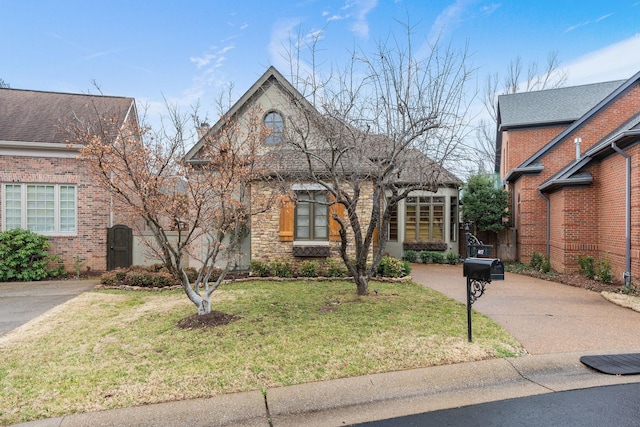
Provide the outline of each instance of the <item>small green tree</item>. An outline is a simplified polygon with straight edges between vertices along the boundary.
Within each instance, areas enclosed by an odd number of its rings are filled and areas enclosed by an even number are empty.
[[[462,213],[464,222],[473,222],[478,230],[498,232],[507,227],[507,222],[503,220],[510,218],[507,209],[509,196],[507,191],[495,185],[495,178],[491,175],[479,174],[470,178],[464,187],[462,201]]]

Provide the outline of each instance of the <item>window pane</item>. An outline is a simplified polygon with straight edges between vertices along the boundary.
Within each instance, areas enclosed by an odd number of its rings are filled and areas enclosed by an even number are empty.
[[[433,205],[433,240],[444,240],[444,205]]]
[[[430,240],[429,232],[430,218],[430,206],[427,204],[421,204],[419,207],[419,240]]]
[[[296,206],[296,213],[295,217],[296,225],[296,238],[303,239],[310,239],[310,202],[301,202],[299,201]]]
[[[458,216],[457,197],[451,197],[450,204],[450,241],[457,241]]]
[[[281,115],[275,112],[271,112],[266,115],[264,119],[264,123],[266,127],[270,134],[266,137],[266,143],[279,143],[282,141],[283,131],[283,120]]]
[[[326,204],[316,203],[314,206],[314,239],[326,239],[328,236],[328,219],[327,215],[328,211],[328,207]],[[316,197],[316,200],[320,202],[326,201],[323,193],[320,197]]]
[[[4,202],[5,216],[5,221],[6,229],[8,230],[22,227],[21,189],[21,185],[5,185],[5,198]]]
[[[75,186],[60,186],[59,203],[59,210],[60,232],[76,232],[76,207]]]
[[[406,213],[405,218],[406,216],[405,231],[405,240],[417,240],[416,230],[417,232],[417,217],[416,219],[417,207],[414,205],[406,205]]]
[[[389,224],[389,232],[388,237],[390,241],[397,241],[398,239],[398,224],[397,205],[392,208],[391,209],[391,214]]]
[[[54,191],[54,185],[27,185],[27,229],[36,232],[55,232],[55,227]]]

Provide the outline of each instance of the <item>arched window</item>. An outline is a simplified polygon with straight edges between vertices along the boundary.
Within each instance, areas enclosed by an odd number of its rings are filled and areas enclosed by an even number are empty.
[[[283,139],[283,117],[278,113],[274,111],[267,113],[264,119],[264,123],[270,134],[266,137],[265,142],[268,144],[274,144],[281,143]]]

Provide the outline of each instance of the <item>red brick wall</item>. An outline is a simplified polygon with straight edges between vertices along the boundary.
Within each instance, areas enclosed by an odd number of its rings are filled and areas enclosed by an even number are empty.
[[[88,267],[92,270],[106,270],[106,229],[109,225],[109,197],[105,192],[94,185],[93,181],[80,160],[73,158],[60,158],[9,156],[0,156],[0,183],[14,182],[19,183],[40,183],[77,184],[77,222],[78,230],[75,236],[50,236],[51,247],[50,253],[60,255],[68,270],[73,272],[74,257],[79,256],[84,262],[84,268]],[[0,216],[3,211],[0,198]]]
[[[624,252],[624,159],[619,154],[604,160],[601,165],[593,165],[588,169],[594,177],[594,184],[585,188],[566,188],[552,196],[550,252],[553,268],[563,271],[575,271],[577,267],[577,254],[582,253],[591,253],[596,257],[602,257],[607,252],[616,276],[624,270],[625,261]],[[547,224],[547,203],[536,188],[559,170],[575,159],[574,137],[582,138],[581,153],[596,144],[638,112],[640,96],[640,86],[635,86],[606,109],[590,119],[586,124],[570,135],[541,158],[544,169],[539,175],[524,175],[513,185],[512,192],[514,199],[514,225],[518,231],[517,245],[519,261],[529,262],[533,251],[546,254]],[[511,130],[504,138],[509,141],[505,146],[508,153],[503,153],[507,169],[502,171],[503,176],[523,162],[561,131],[560,127]],[[632,196],[634,200],[634,224],[640,224],[640,198]],[[639,238],[635,238],[636,269],[640,267]],[[634,172],[634,186],[640,191],[640,172]],[[518,207],[517,199],[519,194],[521,199]],[[635,163],[640,163],[640,159],[635,159]]]

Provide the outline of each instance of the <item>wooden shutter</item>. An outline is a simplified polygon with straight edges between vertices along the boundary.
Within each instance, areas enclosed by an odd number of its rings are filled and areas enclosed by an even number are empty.
[[[344,205],[339,203],[335,203],[330,206],[329,214],[330,212],[330,218],[329,222],[330,228],[330,232],[329,237],[330,241],[340,241],[340,226],[339,222],[332,218],[336,215],[344,220]],[[335,197],[331,193],[330,197],[330,201],[334,201]]]
[[[280,226],[279,233],[280,241],[285,242],[289,242],[294,240],[294,203],[292,199],[288,197],[282,201],[280,212]]]

